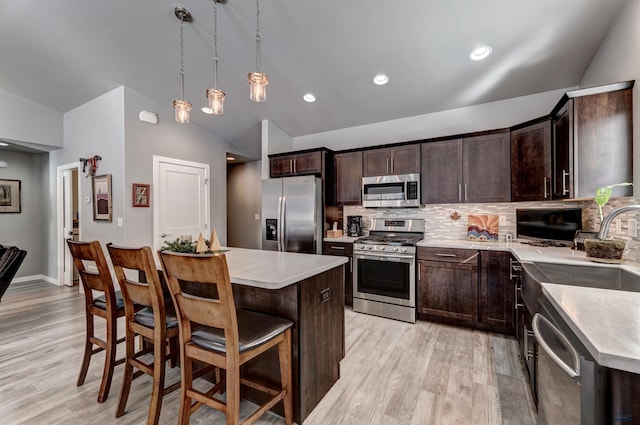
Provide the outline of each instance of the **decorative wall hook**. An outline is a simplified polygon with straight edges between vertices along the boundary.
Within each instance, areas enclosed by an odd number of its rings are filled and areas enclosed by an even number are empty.
[[[450,216],[451,219],[454,220],[459,220],[461,216],[460,215],[457,211],[454,211]]]
[[[89,158],[82,158],[78,159],[83,163],[83,173],[86,173],[86,178],[94,176],[98,166],[98,162],[102,159],[99,155],[95,155]]]

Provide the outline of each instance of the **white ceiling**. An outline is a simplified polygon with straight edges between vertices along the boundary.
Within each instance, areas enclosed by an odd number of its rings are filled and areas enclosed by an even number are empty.
[[[193,22],[185,25],[185,97],[194,104],[191,122],[203,126],[229,142],[255,153],[259,146],[259,120],[268,119],[292,137],[466,106],[577,85],[616,15],[628,0],[287,0],[261,0],[261,69],[271,77],[266,104],[249,102],[246,75],[255,70],[255,0],[228,0],[218,5],[219,87],[227,93],[224,115],[215,117],[201,113],[199,108],[205,104],[205,89],[212,86],[213,0],[64,0],[58,1],[0,0],[0,88],[64,113],[122,84],[171,109],[171,102],[179,96],[179,22],[173,8],[181,4],[193,14]],[[481,63],[467,59],[471,49],[484,43],[493,46],[493,55]],[[382,87],[372,85],[372,77],[381,71],[390,75],[391,83]],[[301,96],[310,90],[318,99],[313,105],[305,103]]]

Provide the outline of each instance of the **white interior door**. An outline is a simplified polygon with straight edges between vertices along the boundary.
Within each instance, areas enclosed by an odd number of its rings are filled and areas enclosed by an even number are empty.
[[[58,215],[57,236],[58,252],[58,285],[73,286],[75,271],[73,264],[73,260],[68,249],[66,239],[70,238],[77,240],[79,236],[79,231],[78,222],[80,205],[78,200],[80,196],[80,188],[78,182],[77,183],[79,163],[74,163],[57,167]],[[74,216],[77,218],[74,224]]]
[[[154,197],[154,247],[156,251],[162,247],[165,241],[172,241],[184,235],[191,235],[194,241],[201,232],[205,238],[209,239],[209,169],[210,165],[162,157],[154,156]]]

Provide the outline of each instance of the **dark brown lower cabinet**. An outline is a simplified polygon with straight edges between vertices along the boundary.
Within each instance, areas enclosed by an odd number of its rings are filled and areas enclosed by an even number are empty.
[[[345,305],[352,306],[353,302],[353,243],[337,242],[331,242],[325,241],[323,244],[323,255],[329,255],[349,257],[349,262],[345,266],[345,289],[344,293],[345,301]]]
[[[456,321],[473,323],[478,321],[478,270],[477,251],[471,250],[428,248],[419,247],[418,252],[418,290],[417,305],[418,313],[424,315],[428,318],[439,318],[452,319]]]
[[[510,277],[511,253],[499,251],[481,251],[465,249],[418,247],[417,310],[420,318],[433,320],[507,334],[513,334],[515,287]]]
[[[497,251],[482,251],[480,255],[479,303],[480,309],[480,322],[493,327],[502,328],[507,333],[512,332],[513,326],[514,296],[515,289],[509,273],[511,265],[510,262],[511,255],[509,252]]]

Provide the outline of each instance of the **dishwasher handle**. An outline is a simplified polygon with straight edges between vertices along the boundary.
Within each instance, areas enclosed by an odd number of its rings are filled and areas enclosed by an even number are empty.
[[[536,341],[555,363],[575,382],[579,384],[581,379],[580,372],[580,359],[577,351],[571,344],[564,334],[545,317],[539,313],[536,313],[533,318],[532,322],[532,326],[535,336]],[[569,352],[575,365],[575,369],[564,362],[552,349],[548,343],[543,339],[541,331],[540,333],[541,326],[547,327]]]

